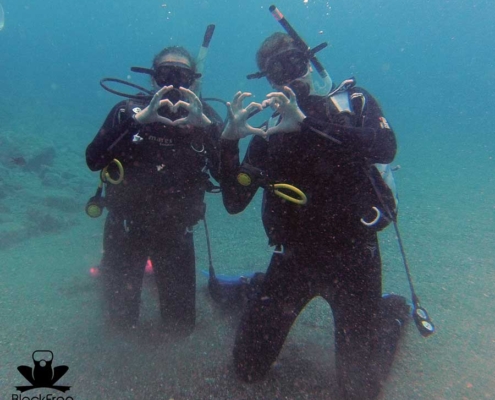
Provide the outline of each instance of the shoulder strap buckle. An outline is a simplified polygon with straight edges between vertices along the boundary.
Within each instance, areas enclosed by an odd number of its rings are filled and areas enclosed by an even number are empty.
[[[340,113],[345,112],[352,113],[353,109],[348,90],[355,86],[356,82],[353,77],[343,81],[336,89],[331,92],[328,96],[338,111]]]
[[[355,78],[351,76],[351,78],[345,80],[338,85],[337,88],[332,91],[328,94],[328,97],[331,97],[339,93],[345,92],[355,86],[356,82]]]

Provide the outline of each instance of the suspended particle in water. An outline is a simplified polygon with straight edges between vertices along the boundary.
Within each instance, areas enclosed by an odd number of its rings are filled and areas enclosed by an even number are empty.
[[[0,31],[4,28],[5,22],[5,14],[2,6],[0,3]]]

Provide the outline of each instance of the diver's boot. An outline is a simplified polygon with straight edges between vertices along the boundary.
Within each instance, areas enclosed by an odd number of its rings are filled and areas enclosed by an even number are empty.
[[[399,341],[400,337],[405,325],[410,318],[411,314],[410,307],[407,303],[405,298],[401,296],[393,294],[383,295],[381,307],[381,324],[379,331],[375,362],[379,372],[380,381],[384,382],[388,377]]]

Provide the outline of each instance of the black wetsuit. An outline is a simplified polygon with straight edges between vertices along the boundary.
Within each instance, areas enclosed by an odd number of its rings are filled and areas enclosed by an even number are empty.
[[[195,259],[192,228],[204,215],[204,193],[210,184],[208,170],[217,179],[218,159],[217,143],[221,129],[212,109],[204,104],[204,112],[215,122],[203,129],[186,126],[172,127],[157,123],[140,125],[131,118],[135,107],[143,108],[148,104],[140,104],[135,101],[125,101],[118,104],[112,109],[102,127],[87,149],[86,158],[89,168],[94,171],[99,170],[110,164],[109,172],[115,179],[117,172],[113,159],[120,160],[124,169],[124,181],[117,185],[106,183],[105,204],[109,212],[105,223],[102,266],[105,299],[109,318],[115,324],[127,326],[136,324],[138,320],[142,282],[147,258],[151,259],[160,299],[160,308],[165,330],[186,334],[193,330],[195,322]]]
[[[267,140],[260,137],[253,137],[241,166],[239,162],[238,141],[221,140],[221,182],[224,204],[230,213],[240,213],[250,202],[258,188],[256,183],[246,187],[236,181],[237,172],[243,170],[255,175],[257,170],[262,173],[261,181],[291,184],[303,191],[308,198],[307,205],[297,205],[282,199],[269,189],[264,190],[262,214],[264,226],[271,244],[283,246],[283,253],[274,252],[261,291],[244,313],[237,332],[234,351],[234,361],[237,374],[246,381],[255,381],[262,378],[276,359],[291,327],[300,312],[316,296],[323,296],[331,306],[335,323],[337,375],[345,397],[351,399],[372,399],[378,394],[380,377],[376,354],[380,339],[378,328],[382,328],[383,319],[379,317],[382,300],[381,265],[376,230],[363,225],[359,219],[372,220],[374,214],[371,208],[378,201],[368,175],[372,163],[390,163],[395,156],[396,146],[395,135],[383,117],[379,106],[372,96],[360,88],[352,88],[349,93],[362,93],[352,101],[356,113],[339,113],[330,100],[313,95],[298,103],[307,117],[301,125],[301,132],[286,132],[274,134]]]

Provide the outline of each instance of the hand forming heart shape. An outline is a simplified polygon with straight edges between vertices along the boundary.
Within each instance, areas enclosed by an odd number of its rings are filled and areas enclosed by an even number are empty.
[[[189,101],[180,100],[173,104],[169,99],[161,99],[166,93],[174,89],[173,86],[165,86],[158,91],[153,97],[149,105],[144,109],[134,115],[134,119],[141,124],[147,124],[155,122],[159,122],[171,126],[175,126],[190,125],[196,127],[204,127],[212,123],[205,114],[204,116],[202,103],[195,93],[188,89],[181,87],[178,89],[181,93]],[[181,108],[188,110],[188,116],[173,121],[158,114],[158,109],[165,106],[172,112],[175,113]]]

